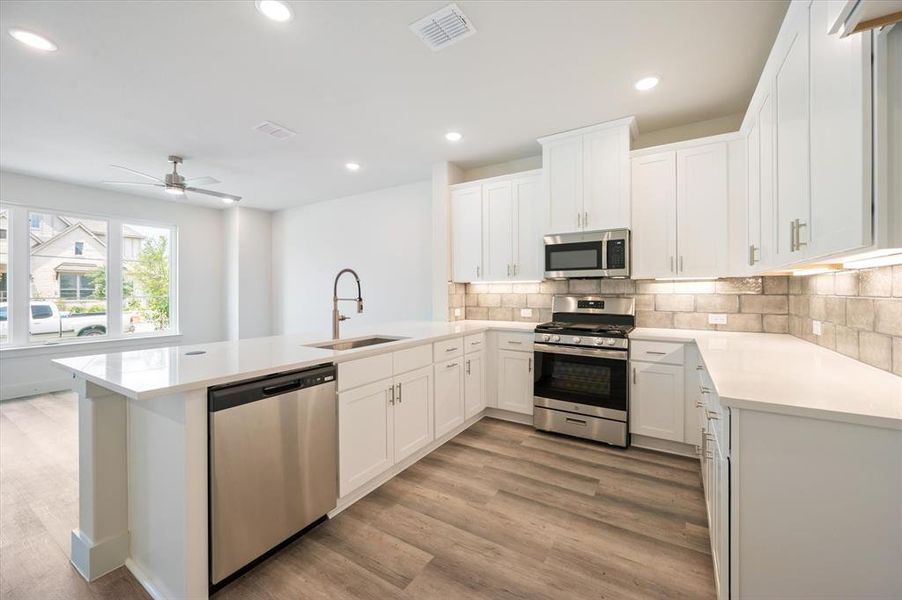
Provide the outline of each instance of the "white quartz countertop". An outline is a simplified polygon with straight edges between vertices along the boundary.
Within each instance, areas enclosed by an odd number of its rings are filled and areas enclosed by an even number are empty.
[[[695,342],[722,404],[730,407],[825,419],[902,430],[902,378],[837,353],[786,334],[743,333],[685,330],[637,328],[629,335],[632,340]]]
[[[156,348],[56,359],[54,363],[97,384],[134,399],[144,399],[321,364],[343,362],[463,335],[495,330],[532,332],[535,327],[534,323],[494,321],[468,321],[446,322],[414,321],[383,324],[342,339],[353,339],[378,335],[405,338],[400,340],[351,350],[339,351],[309,347],[304,344],[328,342],[322,335],[296,334],[192,345]],[[188,354],[201,350],[204,354]]]

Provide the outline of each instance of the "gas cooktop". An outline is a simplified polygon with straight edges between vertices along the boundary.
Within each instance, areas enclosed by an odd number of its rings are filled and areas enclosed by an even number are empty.
[[[635,328],[631,325],[596,323],[586,323],[555,321],[549,322],[537,325],[536,332],[541,333],[547,333],[613,337],[626,337],[628,333]]]

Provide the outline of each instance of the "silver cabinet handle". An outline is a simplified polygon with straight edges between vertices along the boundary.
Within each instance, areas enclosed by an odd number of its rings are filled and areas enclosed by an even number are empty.
[[[578,211],[577,216],[577,229],[580,229],[581,227],[581,215]]]
[[[702,394],[706,394],[710,393],[711,389],[705,386],[700,386],[700,391]]]
[[[589,212],[585,211],[584,214],[583,224],[584,228],[588,228],[588,213]]]
[[[698,365],[696,368],[697,371],[703,371],[704,369],[704,367],[702,365]]]
[[[679,271],[682,272],[684,271],[683,261],[683,257],[684,256],[680,255],[679,260]]]
[[[445,368],[448,369],[454,368],[460,365],[459,364],[458,362],[457,362],[453,362],[455,363],[450,363],[446,364]]]
[[[522,345],[522,342],[518,341],[508,340],[508,344],[515,345]]]
[[[478,279],[480,276],[480,266],[477,265],[476,268],[476,275]]]
[[[468,359],[466,362],[466,372],[468,375],[471,374],[471,361]]]
[[[517,276],[518,272],[518,265],[515,263],[513,266],[513,275],[516,276]]]
[[[713,459],[713,452],[711,451],[706,451],[705,454],[705,459],[709,460]]]
[[[528,360],[528,372],[532,373],[532,367],[533,359],[530,357]]]
[[[399,382],[397,385],[398,390],[397,393],[397,402],[401,404],[402,398],[402,383]]]
[[[695,404],[696,408],[703,408],[704,404],[701,400],[696,400]]]
[[[802,222],[798,219],[796,219],[796,249],[799,250],[803,247],[808,245],[808,242],[801,242],[801,228],[805,227],[807,229],[808,226],[806,222]]]
[[[790,221],[790,251],[793,252],[797,250],[796,242],[797,238],[797,220],[792,220],[794,221]]]
[[[721,417],[719,417],[719,413],[712,411],[705,410],[705,414],[707,419],[713,420],[717,420]]]
[[[674,257],[672,256],[670,256],[669,261],[670,267],[669,265],[669,269],[672,273],[674,270]]]
[[[659,355],[665,355],[666,353],[667,352],[659,351],[646,351],[646,354]]]
[[[634,385],[637,384],[637,377],[636,370],[635,366],[632,370],[633,378],[633,383]]]
[[[446,353],[451,352],[457,351],[460,348],[456,347],[452,347],[450,348],[446,348],[445,351]]]
[[[390,389],[391,396],[390,397],[389,403],[392,405],[396,404],[395,403],[395,387],[393,384]]]
[[[756,245],[752,244],[749,247],[748,263],[750,266],[760,261],[759,249]]]

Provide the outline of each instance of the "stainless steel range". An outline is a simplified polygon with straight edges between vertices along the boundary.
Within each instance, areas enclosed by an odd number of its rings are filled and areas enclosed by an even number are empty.
[[[553,297],[551,322],[538,325],[535,330],[534,428],[603,442],[622,447],[629,446],[629,429],[628,334],[635,326],[634,300],[630,298],[612,298],[593,295],[562,295]]]

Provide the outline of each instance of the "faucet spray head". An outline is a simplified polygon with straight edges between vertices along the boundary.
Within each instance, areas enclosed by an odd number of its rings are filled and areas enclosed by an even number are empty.
[[[358,297],[357,302],[357,310],[358,314],[363,312],[363,302],[362,297]]]

